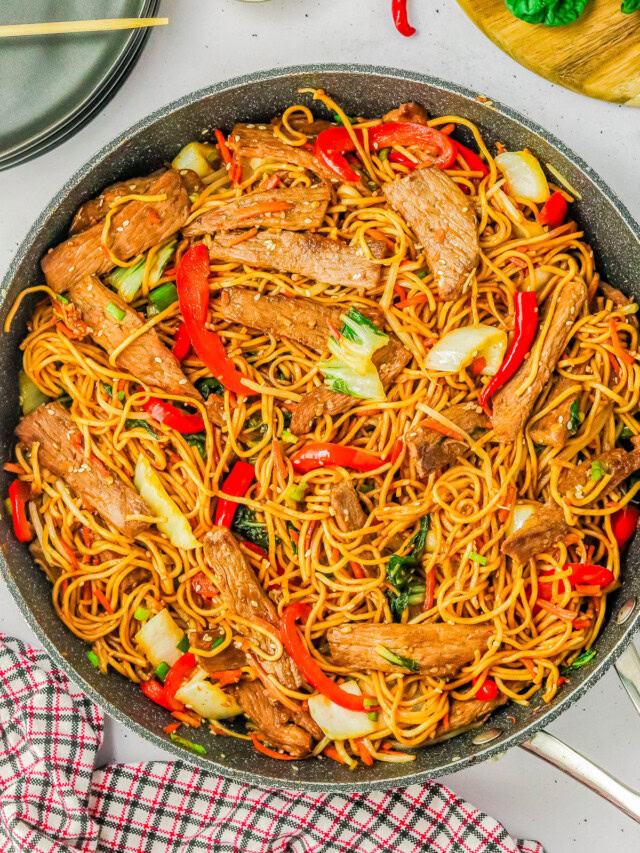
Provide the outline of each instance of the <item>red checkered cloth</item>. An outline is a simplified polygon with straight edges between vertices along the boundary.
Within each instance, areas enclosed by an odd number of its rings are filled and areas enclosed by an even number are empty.
[[[237,784],[179,761],[110,766],[94,770],[94,760],[103,732],[103,717],[97,708],[57,669],[45,652],[32,648],[15,639],[0,635],[0,851],[50,853],[101,851],[125,853],[199,853],[215,850],[224,853],[413,853],[545,853],[539,843],[513,840],[502,825],[437,783],[366,794],[292,793]]]

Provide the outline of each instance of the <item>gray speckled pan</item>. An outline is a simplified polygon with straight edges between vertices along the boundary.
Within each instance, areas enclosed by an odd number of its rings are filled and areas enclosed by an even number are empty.
[[[104,147],[69,180],[41,214],[21,246],[2,284],[2,319],[21,290],[42,280],[38,260],[48,248],[63,239],[76,207],[111,182],[152,171],[175,154],[186,143],[217,127],[229,130],[235,121],[266,122],[291,103],[309,99],[296,93],[303,86],[322,87],[340,100],[347,113],[378,116],[403,101],[418,100],[433,114],[458,114],[476,122],[489,145],[499,140],[509,149],[529,148],[544,162],[552,162],[584,196],[573,208],[595,253],[597,266],[606,280],[640,299],[640,246],[638,227],[619,200],[594,172],[561,142],[524,117],[499,104],[482,104],[475,99],[477,94],[441,80],[392,69],[351,66],[320,66],[269,71],[220,83],[187,96],[153,113]],[[4,516],[0,522],[1,563],[5,578],[18,607],[58,664],[105,710],[141,736],[210,771],[257,784],[327,791],[354,791],[405,785],[456,771],[525,741],[540,750],[540,743],[530,739],[595,683],[622,652],[640,621],[640,607],[621,626],[615,618],[609,618],[598,641],[596,661],[575,673],[548,707],[537,697],[528,709],[510,705],[496,713],[483,728],[418,752],[416,761],[409,764],[379,763],[372,767],[360,766],[354,773],[332,761],[277,762],[256,753],[251,745],[236,739],[216,738],[201,728],[193,736],[208,749],[206,758],[191,756],[171,743],[161,729],[169,720],[168,713],[143,698],[138,687],[114,673],[102,677],[86,660],[87,646],[68,631],[53,612],[48,581],[34,565],[26,548],[14,539],[10,524]],[[25,300],[10,333],[0,339],[1,462],[8,461],[19,414],[17,373],[22,359],[18,349],[34,301]],[[609,600],[610,613],[615,617],[623,603],[640,597],[640,575],[630,567],[637,567],[640,544],[636,540],[626,558],[622,586]],[[0,493],[7,494],[7,474],[1,473]],[[483,731],[487,740],[493,731],[498,732],[486,745],[480,745]]]

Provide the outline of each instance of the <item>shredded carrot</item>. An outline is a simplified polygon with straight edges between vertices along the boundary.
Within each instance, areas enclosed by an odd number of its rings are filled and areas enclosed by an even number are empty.
[[[195,713],[187,711],[173,711],[172,716],[184,723],[193,727],[197,728],[201,726],[201,720]]]
[[[362,567],[357,563],[353,561],[350,561],[350,566],[352,570],[354,575],[357,579],[361,579],[364,577],[364,573]]]
[[[91,547],[92,541],[92,534],[91,529],[86,525],[82,525],[82,532],[83,542],[86,548]]]
[[[358,738],[355,742],[357,748],[360,756],[362,760],[365,764],[370,766],[373,765],[373,759],[366,746],[362,740]]]
[[[287,475],[287,469],[283,457],[280,442],[274,438],[271,445],[272,456],[274,461],[274,468],[278,477],[282,481],[286,481]]]
[[[323,752],[326,756],[342,764],[347,764],[337,751],[334,746],[327,746]]]
[[[287,755],[268,748],[263,745],[255,733],[251,733],[251,737],[255,750],[267,756],[280,760],[297,760],[296,756]]]
[[[12,473],[19,474],[23,474],[24,470],[21,466],[15,463],[5,463],[3,467],[5,471]]]
[[[576,585],[575,589],[579,594],[587,596],[599,596],[602,592],[601,588],[597,585]]]
[[[472,374],[476,375],[480,374],[485,368],[487,364],[485,357],[481,356],[474,359],[472,363]]]
[[[560,607],[542,599],[538,598],[536,602],[537,606],[555,615],[559,618],[568,621],[573,621],[576,617],[576,613]]]
[[[449,712],[448,710],[442,720],[443,728],[445,732],[448,732],[450,728]]]
[[[265,190],[271,190],[277,188],[280,183],[280,175],[274,174],[265,182],[264,187]]]
[[[588,618],[583,618],[577,619],[573,622],[573,630],[580,630],[584,628],[588,628],[591,624],[591,620]]]
[[[89,603],[93,597],[92,585],[92,581],[86,581],[83,583],[82,590],[83,595],[82,598],[83,602]]]
[[[395,242],[379,230],[375,229],[369,229],[368,234],[372,237],[381,241],[385,242],[388,247],[392,249],[395,248]]]
[[[74,568],[78,569],[80,566],[76,556],[74,552],[65,542],[61,540],[60,543],[66,555]]]
[[[621,368],[619,363],[614,354],[609,351],[610,350],[605,350],[615,374],[618,379],[621,373]]]
[[[111,477],[109,470],[100,459],[93,454],[91,454],[90,458],[92,462],[100,472],[105,479]]]
[[[523,658],[523,663],[526,669],[528,670],[532,677],[536,677],[537,672],[536,668],[531,658]]]
[[[224,137],[221,131],[216,129],[215,131],[215,135],[220,151],[222,157],[225,164],[229,164],[231,161],[231,155]]]
[[[93,590],[94,596],[103,607],[109,614],[113,614],[114,612],[112,607],[105,595],[100,588],[96,586]]]
[[[72,437],[71,440],[73,447],[80,452],[84,452],[83,438],[81,432],[75,432]]]
[[[395,303],[395,307],[401,308],[408,307],[424,303],[429,301],[429,297],[425,294],[420,294],[415,296],[405,299],[399,301]]]
[[[65,324],[62,322],[56,322],[56,329],[67,337],[73,340],[77,340],[86,336],[78,331],[71,329]]]
[[[165,731],[168,735],[177,731],[181,725],[181,723],[180,722],[176,722],[163,727],[163,731]]]
[[[507,488],[506,497],[506,502],[509,506],[506,508],[500,508],[498,514],[500,522],[503,522],[507,520],[511,512],[511,507],[515,499],[516,495],[515,489],[511,486]]]
[[[327,324],[329,328],[332,337],[337,341],[340,341],[341,335],[337,328],[330,319],[327,318]]]
[[[426,428],[430,429],[443,435],[455,439],[461,439],[461,434],[454,431],[433,418],[427,418],[423,424]]]
[[[615,353],[618,359],[627,365],[633,365],[635,360],[631,354],[623,348],[618,333],[616,318],[614,317],[610,317],[609,322],[612,344]]]
[[[558,679],[557,684],[559,686],[560,686],[566,682],[566,678],[563,676],[562,676]]]
[[[231,247],[237,245],[247,240],[256,235],[258,231],[257,227],[253,227],[227,243],[226,246]]]
[[[290,210],[294,208],[293,204],[285,202],[269,201],[261,203],[247,206],[241,209],[236,216],[236,220],[247,219],[267,213],[282,212]]]
[[[211,678],[218,680],[218,686],[223,687],[237,683],[240,679],[242,675],[242,669],[235,669],[233,670],[224,670],[213,673],[210,673]]]
[[[443,134],[447,135],[451,134],[455,129],[455,125],[453,123],[449,123],[438,129],[440,130],[438,131]]]
[[[423,609],[425,613],[432,608],[434,603],[435,583],[435,569],[432,568],[426,576],[425,599]]]

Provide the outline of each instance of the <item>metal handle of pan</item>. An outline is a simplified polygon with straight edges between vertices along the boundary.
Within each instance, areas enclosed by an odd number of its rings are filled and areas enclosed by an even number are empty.
[[[521,745],[527,750],[550,763],[606,799],[640,824],[640,794],[627,786],[581,754],[547,732],[542,730]],[[640,713],[640,656],[632,642],[619,658],[615,666],[622,683],[639,713]]]

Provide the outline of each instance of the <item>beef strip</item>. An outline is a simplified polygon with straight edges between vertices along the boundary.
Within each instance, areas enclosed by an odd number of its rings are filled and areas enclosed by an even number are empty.
[[[205,211],[181,230],[183,235],[188,237],[240,228],[261,227],[293,231],[318,229],[322,224],[330,198],[330,191],[323,185],[311,188],[305,186],[287,187],[256,193],[233,200],[222,207],[216,207]],[[286,203],[292,205],[291,209],[275,212],[247,216],[247,209],[266,202]]]
[[[16,429],[16,434],[21,441],[29,445],[39,441],[38,457],[40,466],[47,469],[56,476],[64,479],[75,494],[92,507],[123,534],[132,538],[149,527],[149,522],[137,520],[126,520],[130,516],[137,515],[152,516],[152,512],[146,503],[129,484],[111,476],[105,477],[101,469],[91,458],[87,458],[72,442],[73,435],[78,433],[78,429],[66,409],[58,402],[50,402],[40,406],[21,420]]]
[[[309,432],[319,417],[326,413],[332,416],[347,411],[355,406],[362,404],[363,400],[352,395],[335,392],[325,386],[319,386],[304,394],[293,410],[290,431],[297,436]],[[403,347],[396,337],[389,334],[389,343],[374,353],[372,360],[377,368],[382,384],[386,389],[402,371],[411,359],[411,353]]]
[[[437,167],[420,169],[401,179],[385,184],[382,189],[388,201],[404,218],[416,234],[423,247],[427,261],[434,273],[440,296],[447,301],[457,299],[469,274],[477,265],[479,258],[479,246],[474,209],[472,204],[451,178]]]
[[[607,493],[612,491],[629,476],[640,469],[640,436],[635,436],[632,440],[634,447],[633,451],[627,451],[622,448],[617,448],[603,452],[596,459],[606,472],[612,474],[606,488]],[[559,491],[564,494],[574,493],[576,490],[581,491],[591,482],[592,460],[586,460],[578,465],[575,469],[566,469],[561,473],[558,483]]]
[[[155,180],[147,189],[147,194],[155,195],[166,194],[167,200],[156,202],[131,201],[116,210],[112,217],[109,230],[108,245],[115,256],[122,260],[127,260],[168,238],[182,227],[189,215],[190,201],[182,179],[176,170],[168,170]],[[100,248],[103,223],[99,222],[83,232],[75,235],[49,251],[41,260],[41,266],[48,285],[59,294],[88,274],[104,274],[113,268],[113,264]]]
[[[468,446],[466,442],[451,438],[444,437],[436,431],[427,427],[419,425],[406,435],[406,443],[410,458],[415,463],[417,476],[421,478],[428,476],[433,471],[445,468],[453,464],[459,456],[467,450]],[[443,410],[442,414],[470,434],[477,427],[485,429],[489,426],[486,416],[482,411],[478,412],[478,407],[467,408],[466,404],[457,404]]]
[[[513,442],[524,428],[532,411],[538,397],[546,386],[564,350],[574,324],[578,319],[587,295],[586,286],[580,281],[576,280],[571,282],[564,287],[558,299],[555,311],[542,346],[535,377],[527,389],[519,397],[516,392],[528,375],[531,369],[530,362],[526,359],[513,376],[493,397],[493,413],[492,422],[497,440],[504,443]],[[537,346],[549,308],[547,308],[540,322],[540,328],[532,349]]]
[[[571,406],[578,397],[580,393],[576,390],[532,426],[529,433],[534,442],[541,445],[549,445],[559,449],[563,447],[569,435],[568,427],[571,417]],[[575,380],[564,376],[558,376],[553,382],[545,403],[545,407],[573,386],[577,384]]]
[[[245,652],[237,648],[233,642],[215,656],[201,656],[196,654],[199,665],[208,672],[212,673],[240,668],[247,665],[248,661]],[[223,635],[217,628],[206,631],[194,630],[188,632],[190,648],[208,651],[211,647],[213,641]]]
[[[533,557],[548,550],[560,539],[570,533],[570,527],[565,521],[563,512],[559,506],[551,500],[544,504],[539,504],[520,529],[508,536],[502,544],[501,551],[518,562],[523,564]]]
[[[112,203],[123,196],[131,194],[145,194],[152,183],[165,170],[160,170],[150,175],[143,177],[137,177],[117,182],[106,187],[97,197],[82,204],[77,210],[69,230],[70,235],[81,233],[104,219]]]
[[[298,758],[303,758],[310,753],[312,746],[312,737],[310,733],[294,723],[289,722],[290,716],[289,711],[278,703],[270,699],[261,683],[257,681],[252,682],[243,680],[232,688],[235,700],[242,708],[244,713],[258,727],[260,732],[273,747],[284,751]]]
[[[382,122],[411,122],[421,124],[428,124],[428,113],[422,106],[414,102],[408,102],[402,104],[397,108],[390,111],[382,117]]]
[[[246,560],[233,535],[227,528],[216,526],[206,535],[204,541],[205,558],[220,586],[222,599],[228,611],[250,621],[258,617],[273,625],[277,634],[279,630],[279,620],[276,608],[259,582],[252,568]],[[296,690],[302,683],[301,674],[285,650],[281,658],[273,663],[262,659],[261,663],[265,671],[273,673],[283,686]],[[271,642],[261,633],[252,634],[246,627],[238,624],[238,630],[255,640],[262,650],[270,654],[273,650]]]
[[[464,700],[452,699],[449,706],[448,727],[442,721],[436,729],[435,736],[436,740],[446,735],[450,736],[454,732],[483,722],[499,707],[503,705],[508,701],[508,697],[500,693],[494,700],[482,701],[475,699]]]
[[[229,146],[237,157],[255,158],[295,164],[316,174],[326,180],[332,181],[337,180],[337,176],[317,160],[311,151],[302,147],[289,145],[274,135],[272,127],[263,125],[235,124],[229,139]]]
[[[487,649],[492,630],[485,627],[438,624],[375,624],[355,623],[328,629],[327,634],[333,664],[353,670],[377,670],[387,672],[408,672],[405,668],[389,662],[375,650],[379,644],[391,651],[414,660],[419,664],[419,672],[436,677],[454,675],[462,666],[474,660],[475,651],[483,652]]]
[[[361,529],[366,525],[367,516],[363,509],[355,489],[349,481],[344,480],[330,488],[330,506],[333,511],[338,529],[343,532],[350,532]],[[379,574],[374,566],[361,565],[362,571],[368,577],[374,577]],[[362,541],[369,542],[371,537],[365,533]]]
[[[218,234],[209,245],[210,259],[228,262],[237,262],[260,268],[272,268],[283,272],[296,273],[325,283],[362,288],[376,287],[380,277],[380,266],[364,256],[360,250],[338,240],[333,240],[317,234],[284,231],[276,232],[260,232],[234,245],[243,232],[231,231]]]
[[[625,295],[624,293],[605,282],[600,281],[598,285],[599,290],[596,291],[596,297],[600,292],[604,297],[605,302],[609,299],[613,304],[614,309],[627,306],[634,303],[634,299]],[[637,314],[627,314],[625,320],[637,328],[638,324]],[[593,311],[598,310],[594,306]],[[596,301],[593,299],[592,303]]]
[[[114,292],[108,288],[95,276],[87,276],[70,286],[69,295],[74,305],[79,309],[95,343],[110,354],[125,340],[145,324],[138,313]],[[202,401],[200,393],[185,376],[177,359],[161,341],[155,329],[151,328],[138,337],[121,352],[116,359],[118,367],[127,371],[146,384],[160,388],[168,394],[182,395]],[[223,403],[217,395],[210,395],[205,405],[210,419],[217,425],[224,424]],[[107,308],[111,303],[125,315],[118,321]]]

